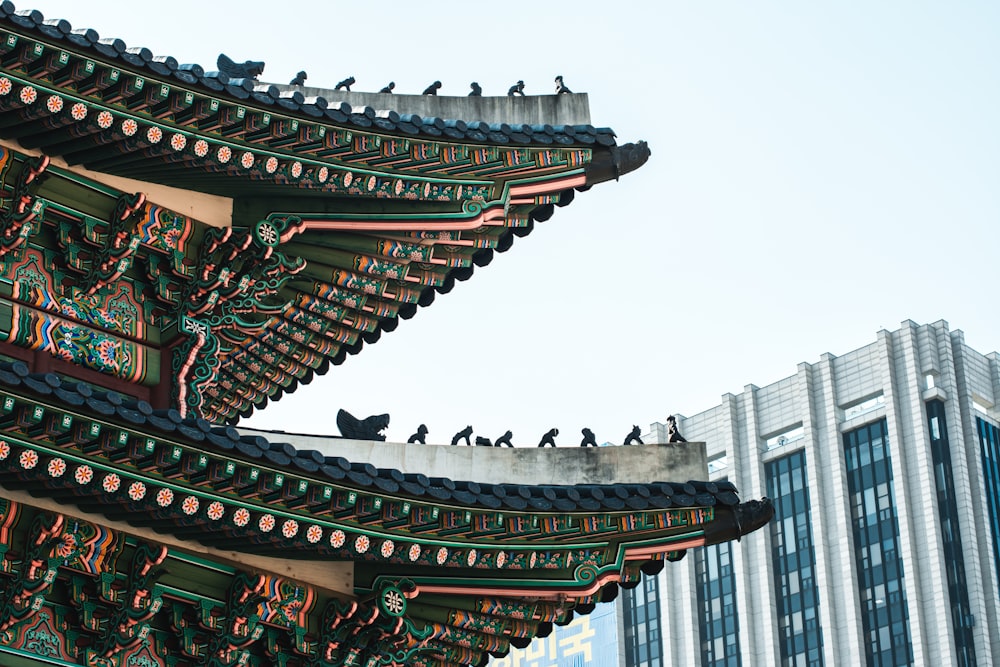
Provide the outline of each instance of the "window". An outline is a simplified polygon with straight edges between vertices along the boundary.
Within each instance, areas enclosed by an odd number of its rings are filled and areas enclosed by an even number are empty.
[[[886,420],[881,420],[844,434],[843,441],[854,533],[854,546],[860,597],[865,603],[862,610],[863,634],[868,640],[865,647],[867,663],[870,667],[902,667],[912,664],[912,646],[909,634],[907,603],[902,585],[904,573],[898,546],[899,527],[895,509],[892,472]]]

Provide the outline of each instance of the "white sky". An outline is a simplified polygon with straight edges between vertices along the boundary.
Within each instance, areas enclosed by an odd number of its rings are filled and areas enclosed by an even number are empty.
[[[593,428],[599,440],[621,441],[634,423],[646,428],[671,413],[696,414],[750,383],[762,386],[794,373],[797,362],[815,362],[823,352],[841,354],[873,341],[878,328],[895,329],[904,318],[923,323],[944,319],[981,353],[999,349],[1000,311],[996,305],[1000,242],[1000,5],[984,2],[861,1],[773,2],[523,2],[162,2],[39,0],[28,7],[166,56],[214,69],[217,54],[267,62],[262,80],[285,83],[304,68],[310,85],[329,86],[353,74],[356,90],[376,91],[392,79],[398,93],[417,93],[437,78],[445,84],[438,94],[465,95],[472,80],[494,95],[523,78],[527,94],[549,94],[558,73],[572,90],[590,93],[593,124],[615,128],[620,144],[646,138],[654,154],[645,167],[617,182],[594,187],[453,291],[358,355],[244,423],[250,427],[337,434],[333,416],[342,407],[359,417],[389,412],[389,439],[405,440],[422,421],[430,428],[429,441],[445,443],[467,423],[489,438],[513,429],[515,444],[534,446],[549,427],[560,428],[559,445],[578,445],[582,426]]]

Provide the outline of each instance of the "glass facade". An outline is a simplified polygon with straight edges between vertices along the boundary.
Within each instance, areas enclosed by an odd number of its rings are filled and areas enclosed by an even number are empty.
[[[728,542],[695,550],[695,563],[701,663],[702,667],[741,667],[739,647],[739,627],[736,606],[736,580],[732,565],[732,543]]]
[[[800,450],[791,454],[764,464],[768,495],[774,502],[775,516],[770,525],[772,541],[772,561],[776,591],[776,601],[781,663],[782,667],[823,667],[823,641],[818,619],[819,596],[815,576],[815,555],[813,537],[810,524],[810,509],[805,452]]]
[[[988,506],[994,557],[994,563],[998,580],[1000,580],[1000,429],[995,425],[977,416],[976,418],[977,432],[979,437],[986,497]]]
[[[626,667],[660,667],[664,665],[662,640],[660,632],[661,620],[660,609],[659,576],[645,576],[639,586],[621,591],[623,595],[625,651]]]
[[[940,400],[932,400],[926,404],[934,474],[938,512],[941,526],[944,560],[947,573],[952,626],[955,637],[958,667],[975,667],[976,662],[972,629],[973,623],[969,600],[952,469],[951,456],[944,405]]]
[[[913,658],[908,619],[908,610],[903,582],[904,576],[899,547],[899,529],[894,497],[892,473],[886,419],[882,420],[844,434],[843,438],[859,588],[866,660],[868,667],[900,667],[912,664]]]

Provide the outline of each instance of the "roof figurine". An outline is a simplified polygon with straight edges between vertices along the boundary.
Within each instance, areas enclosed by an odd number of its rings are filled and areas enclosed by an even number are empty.
[[[558,428],[552,428],[543,435],[537,447],[551,446],[556,447],[554,439],[559,433]]]
[[[683,443],[687,441],[679,431],[676,419],[674,415],[670,415],[667,419],[668,435],[668,443]]]
[[[303,86],[307,78],[307,73],[304,71],[299,71],[294,78],[290,81],[289,85],[296,86]]]
[[[349,77],[337,83],[334,89],[336,91],[344,90],[350,93],[350,86],[355,84],[357,82],[353,76],[349,76]]]
[[[434,81],[433,83],[423,90],[422,95],[437,95],[437,91],[441,88],[442,84],[440,81]]]
[[[470,83],[471,92],[467,96],[479,97],[483,96],[482,95],[482,87],[475,81]]]
[[[640,445],[644,444],[640,436],[640,429],[638,425],[634,425],[632,429],[625,439],[622,445],[629,445],[636,444]]]
[[[417,429],[415,433],[411,435],[407,441],[407,443],[411,444],[413,443],[426,444],[426,436],[429,432],[425,424],[420,424]]]
[[[508,429],[503,435],[497,438],[494,442],[494,447],[499,447],[504,445],[508,447],[513,447],[511,440],[512,436],[512,432]]]
[[[392,94],[395,87],[395,83],[391,80],[388,84],[379,90],[379,93],[386,94]]]
[[[524,96],[524,87],[525,85],[523,80],[518,80],[515,84],[508,89],[507,96]]]
[[[566,86],[564,84],[562,74],[555,77],[556,88],[555,90],[556,94],[572,94],[572,91]]]
[[[469,425],[454,435],[452,439],[451,444],[453,446],[457,445],[460,440],[464,439],[467,446],[471,446],[470,436],[472,435],[473,429],[471,425]]]
[[[217,59],[217,64],[218,70],[227,76],[232,79],[252,79],[256,80],[263,72],[265,65],[264,61],[246,61],[242,63],[235,62],[224,54],[220,54]]]
[[[596,439],[594,434],[590,428],[584,427],[581,431],[583,438],[580,444],[581,447],[592,446],[597,447]]]
[[[386,436],[380,432],[388,427],[390,419],[388,414],[370,416],[362,420],[355,417],[341,408],[337,413],[336,421],[341,434],[345,438],[360,440],[373,440],[386,441]]]

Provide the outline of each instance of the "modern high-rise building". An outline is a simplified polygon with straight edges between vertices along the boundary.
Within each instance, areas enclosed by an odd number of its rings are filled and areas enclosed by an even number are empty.
[[[751,495],[766,494],[775,501],[776,514],[765,539],[727,543],[695,550],[660,575],[659,605],[652,608],[642,589],[623,593],[623,618],[644,616],[647,629],[655,612],[661,636],[625,629],[627,665],[778,666],[797,667],[943,665],[966,667],[1000,665],[1000,355],[980,353],[965,345],[963,333],[940,321],[926,326],[907,321],[896,332],[878,331],[876,342],[840,356],[824,353],[817,362],[800,364],[795,375],[763,387],[748,385],[739,395],[725,394],[720,405],[678,421],[687,440],[708,442],[710,478],[730,481]],[[665,442],[665,426],[654,423],[647,441]],[[653,649],[662,641],[662,661],[655,663]]]

